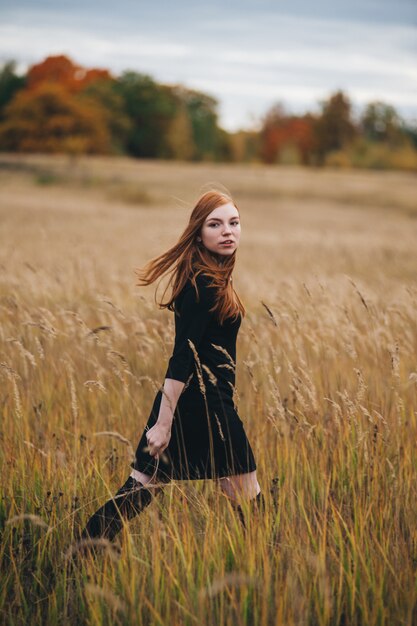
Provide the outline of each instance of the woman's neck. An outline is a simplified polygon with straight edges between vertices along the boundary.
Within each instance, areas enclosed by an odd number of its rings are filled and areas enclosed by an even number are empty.
[[[221,267],[223,267],[224,263],[224,258],[220,255],[218,255],[215,253],[210,252],[210,255],[215,262]]]

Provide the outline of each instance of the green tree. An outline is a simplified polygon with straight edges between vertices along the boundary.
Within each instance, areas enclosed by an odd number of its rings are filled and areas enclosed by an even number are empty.
[[[156,158],[167,155],[167,135],[172,122],[177,112],[178,105],[175,97],[170,88],[156,83],[149,75],[137,73],[132,71],[125,71],[117,80],[117,90],[124,102],[124,109],[131,122],[131,130],[126,144],[129,153],[138,157]]]
[[[329,99],[321,102],[321,114],[316,118],[314,126],[315,143],[316,147],[318,162],[321,165],[324,161],[326,156],[329,152],[341,150],[351,144],[357,134],[355,126],[351,118],[351,104],[349,98],[341,91],[337,91],[335,94],[331,95]]]
[[[191,90],[181,85],[173,85],[171,90],[176,102],[177,110],[169,135],[169,141],[172,149],[175,137],[176,153],[179,157],[194,160],[231,161],[232,157],[232,151],[229,133],[218,126],[216,109],[217,101],[213,98],[195,90]],[[179,149],[182,156],[179,156]]]
[[[170,155],[175,159],[188,160],[192,159],[195,151],[195,147],[193,137],[192,125],[186,107],[180,103],[177,113],[173,119],[167,135],[167,144],[170,151]]]
[[[12,99],[16,92],[25,87],[25,76],[18,76],[15,71],[16,63],[13,59],[3,64],[3,65],[0,71],[0,119],[4,119],[3,111],[6,106]]]
[[[405,139],[405,133],[402,120],[393,106],[387,104],[380,101],[374,101],[367,105],[361,117],[360,122],[363,133],[366,139],[376,142],[386,142],[392,146],[401,145]]]
[[[404,123],[404,131],[414,149],[417,149],[417,121],[415,120],[411,122]]]
[[[230,140],[230,133],[222,128],[221,127],[217,129],[216,161],[227,162],[233,161],[233,148],[232,144]],[[249,149],[249,143],[248,146]]]
[[[260,133],[255,130],[239,130],[235,132],[228,134],[229,152],[230,155],[228,160],[235,162],[256,162],[259,160],[260,144]]]
[[[128,139],[133,125],[131,120],[125,110],[125,104],[122,96],[118,91],[117,81],[112,79],[102,79],[91,83],[78,94],[77,99],[81,102],[96,103],[102,111],[103,116],[110,134],[111,152],[121,154],[126,153]]]
[[[224,138],[218,126],[218,118],[217,111],[218,101],[214,98],[199,91],[183,88],[181,90],[181,97],[185,103],[191,120],[195,147],[194,160],[220,160],[222,152],[225,148]]]

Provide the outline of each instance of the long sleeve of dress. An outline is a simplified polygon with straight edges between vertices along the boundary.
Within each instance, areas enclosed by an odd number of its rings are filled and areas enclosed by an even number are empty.
[[[213,289],[208,287],[208,279],[200,275],[196,279],[199,295],[199,302],[194,286],[188,281],[184,288],[184,292],[179,302],[178,310],[175,321],[175,341],[172,355],[168,362],[165,378],[174,379],[185,383],[191,373],[194,361],[194,355],[188,340],[192,342],[197,350],[205,333],[208,323],[213,314],[209,310],[214,304]]]

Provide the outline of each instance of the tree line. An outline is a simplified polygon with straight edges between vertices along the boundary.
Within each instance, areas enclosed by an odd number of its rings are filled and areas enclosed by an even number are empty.
[[[6,62],[0,70],[0,150],[15,152],[39,152],[79,154],[118,154],[144,158],[231,162],[261,162],[271,164],[300,164],[310,166],[325,166],[417,169],[417,127],[401,118],[393,106],[380,101],[368,102],[358,119],[354,117],[351,100],[341,89],[320,102],[320,112],[294,115],[286,111],[281,103],[275,103],[262,117],[259,129],[228,132],[219,125],[217,100],[208,94],[180,85],[159,84],[150,75],[127,70],[114,77],[108,70],[82,67],[63,55],[57,55],[31,66],[23,76],[17,74],[15,61]]]

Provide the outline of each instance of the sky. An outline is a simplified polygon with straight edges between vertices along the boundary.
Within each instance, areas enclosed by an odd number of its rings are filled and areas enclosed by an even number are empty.
[[[0,63],[15,59],[19,73],[50,55],[65,54],[78,64],[88,67],[108,68],[115,76],[128,69],[147,74],[159,82],[182,85],[203,91],[218,99],[219,124],[231,132],[240,128],[259,128],[263,116],[273,104],[281,103],[288,112],[299,114],[308,111],[319,111],[321,102],[340,88],[350,97],[354,115],[358,115],[369,101],[380,100],[392,105],[408,121],[417,121],[417,0],[245,0],[162,0],[151,2],[143,0],[73,0],[69,3],[61,0],[0,0]]]

